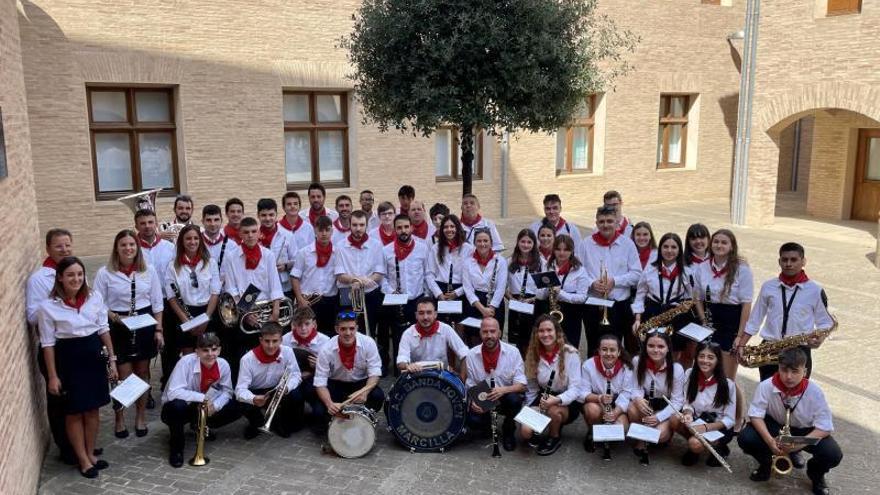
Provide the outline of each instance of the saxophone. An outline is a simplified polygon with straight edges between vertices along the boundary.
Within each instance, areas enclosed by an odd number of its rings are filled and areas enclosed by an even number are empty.
[[[793,463],[788,455],[773,455],[771,458],[771,467],[774,472],[780,475],[787,475],[793,470]],[[786,407],[786,412],[785,423],[781,429],[777,438],[780,438],[790,436],[790,421],[791,409]]]
[[[548,287],[548,293],[549,315],[557,320],[561,324],[564,319],[564,315],[561,311],[558,301],[558,295],[561,290],[561,286]]]
[[[286,392],[287,387],[291,374],[289,369],[285,369],[285,370],[273,392],[272,398],[264,414],[265,424],[257,429],[263,433],[271,433],[270,427],[277,409]]]
[[[694,300],[685,300],[678,305],[666,311],[647,320],[638,327],[637,333],[640,340],[644,341],[649,330],[667,325],[680,315],[690,312],[695,303]],[[674,330],[670,325],[666,331],[667,335],[671,335]]]
[[[743,366],[750,368],[756,368],[762,366],[776,364],[780,353],[787,349],[808,344],[812,339],[817,337],[824,338],[836,330],[838,326],[838,320],[832,315],[832,326],[826,329],[819,329],[809,333],[787,337],[777,341],[765,341],[760,344],[743,347],[740,351],[740,361]]]

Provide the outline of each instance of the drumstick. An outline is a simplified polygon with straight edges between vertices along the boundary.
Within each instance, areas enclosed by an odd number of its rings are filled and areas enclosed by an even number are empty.
[[[366,386],[349,395],[345,401],[340,404],[340,409],[350,404],[361,394],[371,389],[371,386]]]

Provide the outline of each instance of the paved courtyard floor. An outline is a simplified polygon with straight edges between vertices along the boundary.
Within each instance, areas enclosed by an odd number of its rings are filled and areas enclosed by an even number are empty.
[[[379,423],[375,448],[364,458],[349,460],[321,452],[322,440],[304,431],[288,439],[264,435],[248,442],[242,438],[243,420],[219,430],[217,441],[207,443],[208,466],[173,469],[167,463],[167,430],[158,417],[158,409],[149,412],[149,436],[119,440],[112,436],[112,411],[104,407],[99,442],[111,467],[94,480],[83,479],[74,468],[59,463],[54,445],[48,453],[41,473],[40,494],[132,494],[363,493],[367,494],[426,493],[472,494],[495,493],[731,493],[807,493],[810,485],[803,471],[759,485],[747,480],[752,463],[735,445],[729,460],[734,473],[698,465],[687,469],[678,463],[685,446],[679,438],[667,449],[653,453],[650,467],[641,467],[627,446],[617,445],[612,462],[603,462],[597,454],[586,454],[580,446],[586,430],[581,420],[563,430],[563,446],[555,455],[539,458],[523,447],[493,460],[482,438],[456,446],[446,454],[409,454],[385,430],[384,416]],[[843,464],[828,477],[835,494],[878,493],[880,482],[876,453],[880,432],[880,374],[876,366],[877,332],[880,319],[880,273],[872,263],[877,225],[863,222],[824,222],[796,216],[779,216],[773,228],[735,228],[741,251],[754,270],[756,285],[777,274],[776,251],[781,243],[792,240],[806,245],[809,276],[823,284],[840,323],[838,333],[814,354],[814,380],[822,386],[834,412],[835,436],[844,451]],[[626,212],[633,219],[650,221],[658,237],[669,230],[683,235],[689,223],[700,220],[713,230],[728,224],[726,201],[681,203],[628,208]],[[532,219],[510,218],[498,223],[506,244],[510,247],[517,231]],[[741,370],[738,378],[750,398],[757,379],[757,370]],[[592,212],[565,212],[565,217],[583,226],[592,224]],[[195,445],[190,433],[185,457],[191,456]],[[89,274],[105,260],[89,259]],[[158,377],[158,365],[154,366],[154,383]],[[393,383],[385,379],[385,390]]]

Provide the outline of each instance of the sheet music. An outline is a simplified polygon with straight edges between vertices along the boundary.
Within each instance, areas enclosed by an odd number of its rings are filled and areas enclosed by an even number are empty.
[[[659,443],[660,433],[660,429],[649,427],[639,423],[631,423],[626,437],[644,441],[655,444]]]
[[[385,294],[383,301],[383,306],[392,306],[403,305],[407,304],[408,299],[407,294]]]
[[[481,320],[473,317],[469,317],[467,318],[466,318],[460,322],[462,325],[474,328],[480,328],[481,324]]]
[[[530,315],[534,314],[534,304],[528,303],[514,299],[510,299],[508,303],[508,307],[511,311],[515,311],[521,313]]]
[[[715,332],[710,329],[694,323],[689,323],[677,333],[686,337],[699,343],[705,340]]]
[[[158,324],[151,314],[143,314],[123,318],[121,321],[129,330],[136,330]]]
[[[149,389],[149,384],[133,373],[110,392],[110,396],[126,408],[130,406]]]
[[[586,305],[602,306],[610,308],[613,307],[615,301],[601,298],[593,297],[588,297],[585,303]]]
[[[438,313],[443,314],[460,314],[463,312],[462,307],[462,301],[458,300],[449,300],[447,301],[438,301],[438,305],[437,309]]]
[[[596,424],[592,426],[593,438],[594,442],[613,441],[625,441],[625,433],[623,425],[619,424],[611,424],[607,425],[601,424]]]
[[[714,430],[701,433],[703,438],[710,442],[713,442],[719,440],[725,436],[721,431]],[[692,427],[698,426],[707,424],[701,419],[695,419],[691,424]]]
[[[187,332],[196,327],[205,323],[209,322],[209,318],[205,312],[180,325],[181,331]]]
[[[531,407],[523,407],[513,420],[529,428],[537,433],[542,433],[550,423],[551,418],[537,411]]]

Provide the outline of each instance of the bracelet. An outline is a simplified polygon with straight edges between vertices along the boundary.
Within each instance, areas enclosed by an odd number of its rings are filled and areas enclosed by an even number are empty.
[[[155,331],[155,333],[160,333],[160,334],[164,333],[163,329],[157,328]]]
[[[107,359],[112,362],[116,362],[117,360],[117,359],[116,355],[112,355]]]

